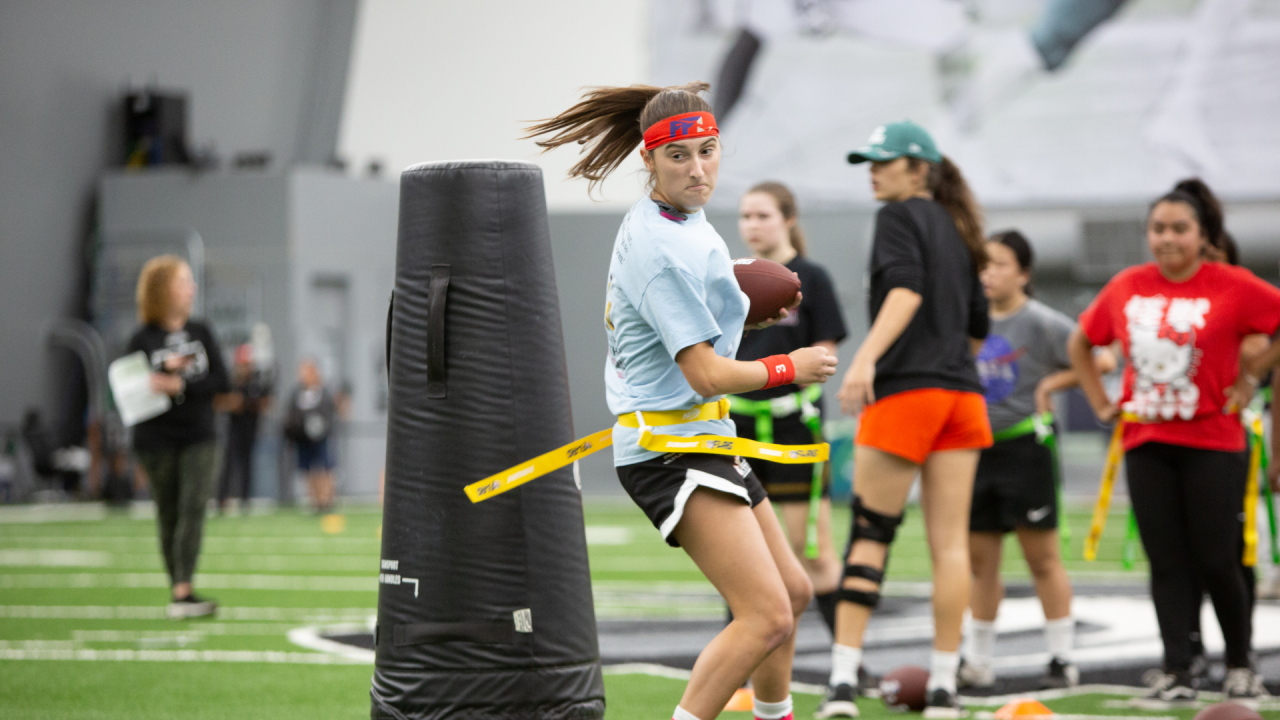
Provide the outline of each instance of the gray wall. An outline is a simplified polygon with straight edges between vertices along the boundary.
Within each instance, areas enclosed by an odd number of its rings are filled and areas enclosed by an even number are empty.
[[[566,349],[575,432],[579,437],[614,424],[606,404],[603,379],[606,347],[602,316],[604,290],[611,250],[623,213],[556,213],[549,216]],[[851,334],[840,350],[840,377],[867,326],[863,282],[873,209],[838,212],[815,212],[804,215],[803,225],[808,239],[811,259],[825,266],[833,277]],[[618,494],[622,492],[612,468],[612,454],[603,451],[581,462],[583,492],[594,494]],[[728,244],[732,256],[741,257],[750,253],[738,239],[735,215],[726,213],[710,213],[708,218]]]
[[[74,409],[58,399],[67,387],[66,359],[43,348],[41,328],[51,319],[80,313],[84,297],[83,247],[94,225],[94,187],[99,173],[120,155],[115,114],[120,94],[130,80],[140,85],[154,79],[163,87],[189,91],[190,140],[197,146],[212,142],[226,157],[243,150],[269,150],[279,165],[325,160],[335,145],[357,0],[205,0],[197,3],[162,0],[6,0],[0,3],[0,309],[0,423],[13,422],[29,404],[66,416]]]

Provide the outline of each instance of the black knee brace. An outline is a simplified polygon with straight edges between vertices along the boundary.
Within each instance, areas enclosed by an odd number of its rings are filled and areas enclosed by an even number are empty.
[[[859,540],[867,540],[889,546],[894,539],[897,527],[901,524],[903,517],[886,515],[868,509],[862,503],[860,498],[855,494],[853,506],[854,513],[847,557],[855,542]],[[867,565],[847,563],[844,569],[838,595],[840,600],[862,605],[874,609],[878,604],[880,597],[879,591],[869,591],[850,589],[843,587],[844,580],[850,578],[861,578],[879,585],[883,580],[885,571]]]

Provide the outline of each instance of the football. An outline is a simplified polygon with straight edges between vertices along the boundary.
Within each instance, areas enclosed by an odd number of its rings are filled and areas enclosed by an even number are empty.
[[[1196,714],[1194,720],[1262,720],[1261,715],[1256,711],[1239,703],[1231,702],[1221,702],[1205,707]]]
[[[930,672],[921,666],[902,666],[886,674],[880,681],[881,698],[887,707],[897,709],[905,708],[915,712],[921,712],[926,706],[926,686]]]
[[[761,258],[746,258],[734,260],[734,273],[740,287],[750,300],[750,306],[745,324],[749,326],[774,318],[784,309],[794,303],[796,295],[800,290],[801,284],[797,275],[779,263]]]

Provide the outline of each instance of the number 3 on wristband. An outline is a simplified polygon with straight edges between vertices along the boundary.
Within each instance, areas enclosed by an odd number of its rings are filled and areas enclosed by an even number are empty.
[[[771,388],[790,384],[795,380],[796,372],[794,363],[789,355],[781,354],[759,359],[765,365],[768,375],[768,380],[764,388]]]

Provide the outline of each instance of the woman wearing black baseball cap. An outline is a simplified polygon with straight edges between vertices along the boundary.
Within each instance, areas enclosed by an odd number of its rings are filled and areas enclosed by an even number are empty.
[[[876,199],[885,203],[877,215],[869,272],[869,313],[873,323],[844,379],[839,395],[844,412],[861,416],[855,459],[856,492],[850,546],[840,586],[830,691],[815,717],[855,717],[854,690],[864,631],[878,600],[888,553],[916,474],[922,478],[922,507],[933,565],[935,640],[927,691],[926,718],[956,718],[962,714],[955,693],[962,619],[969,600],[971,580],[968,547],[968,523],[973,481],[980,450],[993,444],[982,388],[974,363],[974,344],[986,336],[989,322],[987,302],[977,275],[987,261],[978,207],[958,168],[940,153],[927,131],[909,120],[878,127],[865,147],[849,154],[849,163],[871,162],[871,182]]]

